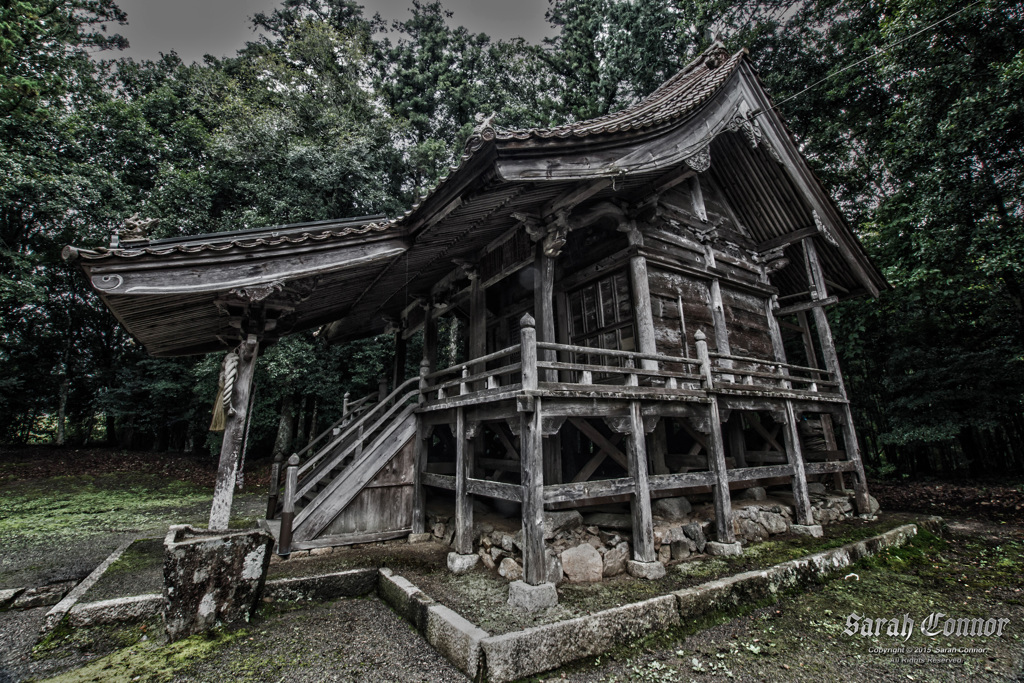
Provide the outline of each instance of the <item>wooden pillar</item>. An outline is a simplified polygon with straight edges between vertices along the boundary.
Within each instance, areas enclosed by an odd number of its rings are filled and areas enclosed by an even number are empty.
[[[392,386],[396,388],[402,384],[405,380],[405,369],[407,358],[407,341],[404,336],[404,330],[400,329],[395,332],[394,355],[392,374]]]
[[[276,516],[280,490],[280,483],[281,471],[283,466],[284,458],[282,453],[278,453],[274,458],[271,470],[268,497],[268,503],[266,515],[266,519],[272,519]]]
[[[472,440],[467,432],[464,408],[460,407],[456,409],[456,424],[454,429],[456,441],[456,471],[455,482],[456,510],[455,519],[456,531],[454,541],[454,548],[457,553],[467,555],[472,553],[473,539],[473,496],[467,492],[467,479],[472,475],[473,459],[473,447]]]
[[[848,460],[855,464],[854,485],[856,506],[859,514],[870,514],[869,495],[851,410],[830,327],[825,310],[822,306],[815,306],[812,310],[826,367],[839,385],[839,391],[844,400],[843,407],[844,436]],[[829,298],[824,277],[812,238],[805,238],[803,242],[809,281],[819,300]]]
[[[417,414],[417,426],[416,439],[414,443],[413,506],[412,533],[416,534],[425,533],[426,515],[426,497],[425,488],[422,481],[422,474],[427,464],[428,447],[427,438],[428,430],[422,418],[422,414]],[[430,371],[429,361],[425,358],[421,362],[419,371],[420,381],[419,379],[420,394],[417,401],[422,404],[427,400],[423,390],[429,385],[426,376]]]
[[[796,414],[791,401],[787,400],[785,404],[786,418],[785,441],[787,456],[789,463],[793,467],[792,486],[795,510],[795,522],[800,525],[814,525],[810,503],[803,455]]]
[[[656,354],[657,350],[650,290],[646,259],[641,253],[632,253],[629,261],[634,317],[637,333],[637,347],[640,352],[646,354]],[[628,241],[634,252],[643,247],[643,237],[636,225],[631,222],[627,232]],[[658,369],[658,362],[652,359],[642,359],[640,368],[647,369]]]
[[[238,466],[240,458],[245,425],[256,362],[259,350],[259,342],[255,334],[249,334],[246,340],[240,344],[236,351],[239,356],[231,400],[231,410],[226,417],[218,469],[209,521],[209,530],[227,530],[230,517]]]
[[[537,340],[544,342],[556,342],[553,298],[555,259],[545,254],[543,240],[537,244],[535,262],[538,276],[534,292],[535,296],[534,305],[537,328]],[[539,376],[541,381],[552,382],[557,381],[557,372],[550,370],[543,370]],[[539,359],[545,361],[553,361],[557,358],[553,350],[540,350],[538,354]]]
[[[297,484],[299,461],[298,455],[292,453],[287,462],[285,481],[285,485],[278,542],[278,554],[285,557],[290,556],[295,507],[295,501],[297,490]]]
[[[711,311],[714,324],[714,334],[718,353],[725,354],[731,354],[731,349],[729,339],[720,283],[718,278],[712,278],[710,285]]]
[[[772,347],[773,359],[778,362],[783,363],[788,363],[780,327],[775,313],[778,303],[777,296],[773,295],[765,300],[765,311]],[[781,382],[781,388],[792,388],[792,383],[784,379]],[[785,368],[779,368],[779,374],[783,377],[787,376],[790,372]]]
[[[634,483],[634,494],[631,500],[632,526],[634,550],[634,560],[641,562],[653,562],[657,559],[654,548],[653,525],[644,428],[638,401],[630,401],[630,430],[627,453],[628,461],[628,472]]]
[[[487,312],[486,303],[486,291],[476,270],[468,270],[471,281],[470,296],[470,310],[468,356],[472,359],[486,355]],[[472,366],[471,374],[477,374],[485,371],[485,366],[481,364]],[[473,390],[482,390],[487,386],[484,380],[473,384]]]
[[[669,474],[670,472],[666,462],[667,454],[667,433],[666,418],[660,417],[651,437],[651,464],[654,474],[658,475]]]
[[[709,466],[714,476],[714,497],[716,540],[721,543],[735,543],[735,537],[731,501],[721,424],[720,412],[717,397],[713,395],[709,407],[709,437],[707,443],[709,449],[708,458]]]
[[[740,411],[734,410],[731,415],[728,424],[730,451],[737,468],[747,467],[746,456],[746,447],[742,421],[742,416]]]
[[[423,349],[424,359],[428,361],[430,371],[434,371],[438,369],[438,332],[437,319],[433,313],[433,304],[429,301],[424,304],[425,313],[425,317],[423,329]]]
[[[839,450],[834,431],[832,416],[828,414],[822,414],[820,420],[824,442],[827,450],[833,452]],[[842,472],[835,472],[833,475],[833,486],[837,491],[845,488]],[[830,461],[837,460],[838,458],[830,454],[826,459]]]
[[[521,472],[524,581],[531,585],[539,585],[548,582],[544,552],[543,500],[543,444],[541,419],[542,411],[541,399],[537,396],[520,403],[520,464]],[[522,385],[524,392],[531,392],[537,389],[538,380],[536,364],[537,356],[535,320],[527,314],[520,321],[522,371]]]

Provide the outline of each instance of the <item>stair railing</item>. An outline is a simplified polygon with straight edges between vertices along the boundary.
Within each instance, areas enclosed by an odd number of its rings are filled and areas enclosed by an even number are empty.
[[[392,417],[394,413],[410,400],[418,397],[419,377],[413,377],[402,383],[389,395],[380,401],[321,448],[298,469],[299,485],[297,497],[302,498],[340,460],[347,456],[354,447],[359,452],[365,440],[372,437],[375,432]],[[334,457],[326,458],[332,452]]]

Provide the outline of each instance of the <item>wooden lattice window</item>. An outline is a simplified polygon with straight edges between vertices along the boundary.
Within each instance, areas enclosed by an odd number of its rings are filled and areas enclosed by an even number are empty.
[[[627,273],[619,272],[590,283],[569,293],[567,298],[569,309],[569,330],[570,344],[598,349],[608,349],[634,351],[636,347],[630,284]],[[622,359],[598,354],[576,354],[575,362],[598,365],[622,365]]]

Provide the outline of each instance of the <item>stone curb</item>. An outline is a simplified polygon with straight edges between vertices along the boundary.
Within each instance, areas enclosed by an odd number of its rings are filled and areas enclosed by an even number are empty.
[[[614,608],[577,618],[483,639],[482,646],[485,656],[488,678],[493,683],[504,683],[555,668],[587,656],[597,655],[624,643],[650,633],[667,629],[680,623],[680,616],[674,595],[665,595],[644,601]]]
[[[404,618],[422,634],[429,644],[471,679],[475,679],[480,670],[482,641],[490,635],[449,608],[437,603],[404,577],[394,574],[391,569],[383,568],[379,570],[378,595],[400,616]]]
[[[263,595],[264,599],[289,601],[302,600],[329,600],[341,597],[356,597],[372,593],[378,586],[378,571],[374,569],[354,569],[330,574],[307,577],[286,578],[265,581]]]
[[[919,532],[916,524],[907,524],[871,538],[776,565],[767,569],[746,572],[642,602],[610,609],[587,616],[487,638],[481,641],[489,683],[505,683],[553,669],[584,657],[598,655],[626,642],[678,625],[684,620],[704,613],[736,605],[743,601],[775,597],[780,591],[835,573],[864,557],[872,555],[887,547],[902,545]],[[942,520],[929,519],[922,526],[938,525]]]
[[[163,608],[164,598],[163,594],[146,594],[136,596],[126,597],[88,603],[80,603],[71,608],[67,615],[70,625],[74,627],[82,627],[105,624],[126,623],[141,621],[160,614]]]
[[[40,630],[45,634],[57,626],[60,622],[71,610],[91,587],[96,584],[109,567],[134,543],[135,539],[131,539],[124,542],[119,546],[99,565],[46,614]]]

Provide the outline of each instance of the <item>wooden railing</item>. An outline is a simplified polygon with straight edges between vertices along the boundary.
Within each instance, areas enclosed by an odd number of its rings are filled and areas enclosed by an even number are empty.
[[[423,374],[420,380],[420,391],[426,403],[481,391],[500,389],[512,389],[517,383],[516,378],[523,370],[522,361],[509,362],[487,369],[487,365],[500,361],[512,360],[513,356],[521,351],[521,344],[517,345],[436,371]]]

